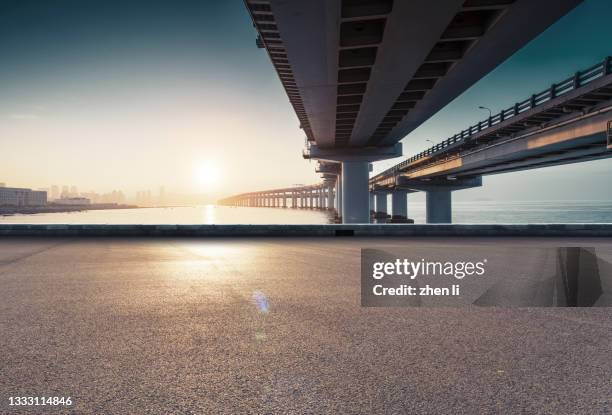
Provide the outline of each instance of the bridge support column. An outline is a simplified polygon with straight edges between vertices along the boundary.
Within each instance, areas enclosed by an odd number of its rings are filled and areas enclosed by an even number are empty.
[[[320,189],[319,187],[319,209],[323,210],[324,208],[325,210],[325,187],[321,187]]]
[[[402,190],[397,189],[392,192],[392,222],[401,222],[406,220],[408,215],[407,202],[407,190]]]
[[[328,210],[333,210],[334,206],[334,190],[333,192],[334,187],[330,185],[330,186],[327,187],[327,206],[326,206]]]
[[[424,191],[426,194],[426,222],[434,224],[437,223],[452,223],[452,213],[451,192],[458,190],[478,187],[482,186],[482,176],[456,178],[454,179],[433,179],[425,181],[414,179],[409,179],[402,176],[396,177],[396,188],[411,191]]]
[[[437,223],[452,223],[452,215],[451,190],[433,190],[431,191],[426,191],[426,222],[434,224]]]
[[[387,192],[383,191],[379,191],[375,193],[376,205],[375,214],[375,218],[386,219],[388,215],[387,198]]]
[[[344,161],[342,164],[342,211],[343,223],[369,223],[369,188],[368,184],[369,176],[369,163],[366,161]]]
[[[342,184],[342,175],[340,174],[337,179],[336,186],[336,203],[337,215],[340,219],[342,216],[342,211],[343,207],[342,198],[343,189]]]

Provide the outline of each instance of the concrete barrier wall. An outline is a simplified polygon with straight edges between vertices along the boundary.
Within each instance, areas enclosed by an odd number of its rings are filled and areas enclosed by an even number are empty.
[[[464,225],[452,224],[418,225],[411,224],[355,225],[41,225],[8,224],[0,226],[0,238],[15,237],[288,237],[343,236],[375,237],[386,236],[487,236],[495,237],[506,236],[595,237],[612,237],[612,224],[482,224]]]

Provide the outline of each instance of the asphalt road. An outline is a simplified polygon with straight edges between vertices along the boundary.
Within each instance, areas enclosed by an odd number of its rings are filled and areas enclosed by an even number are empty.
[[[538,245],[538,240],[376,239],[321,239],[145,240],[94,239],[0,240],[0,413],[171,414],[194,413],[299,413],[522,414],[612,414],[612,309],[394,308],[361,308],[359,248],[393,246],[509,243],[521,246]],[[70,396],[75,404],[69,408],[8,407],[9,396]],[[612,257],[612,240],[564,241],[546,239],[547,244],[599,246]]]

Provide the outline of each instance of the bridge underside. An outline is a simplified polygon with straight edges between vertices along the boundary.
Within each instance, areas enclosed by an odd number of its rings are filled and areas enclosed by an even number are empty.
[[[484,147],[466,151],[458,154],[400,175],[411,179],[427,179],[450,176],[454,178],[479,175],[502,173],[591,160],[612,157],[612,151],[607,148],[607,133],[608,123],[612,117],[612,110],[609,106],[606,111],[592,115],[583,116],[569,124],[564,125],[562,120],[558,126],[552,126],[542,131],[531,131],[515,137],[502,139]]]
[[[309,141],[320,148],[356,146],[390,146],[398,141],[578,4],[580,0],[537,1],[529,0],[439,0],[434,2],[423,0],[402,1],[394,0],[328,0],[290,1],[282,0],[245,0],[260,36],[260,45],[266,48]]]
[[[386,197],[379,195],[375,198],[383,209],[376,207],[368,190],[393,191],[393,208],[405,219],[406,192],[426,190],[428,204],[440,206],[427,214],[429,222],[450,222],[450,191],[481,184],[481,175],[608,156],[600,151],[601,131],[582,131],[572,137],[548,136],[546,131],[533,132],[541,135],[536,146],[537,137],[517,138],[519,132],[538,127],[610,98],[604,90],[595,91],[603,94],[585,96],[586,88],[578,88],[591,81],[588,74],[579,74],[570,84],[582,95],[564,107],[553,106],[557,92],[567,92],[568,84],[551,89],[550,102],[544,105],[537,99],[522,107],[515,106],[513,122],[506,124],[503,113],[496,131],[489,129],[477,139],[446,146],[440,153],[436,151],[391,174],[369,180],[370,162],[401,156],[400,140],[582,1],[578,0],[410,0],[320,0],[298,1],[276,0],[244,0],[259,35],[257,43],[267,51],[306,135],[305,158],[320,160],[318,171],[323,174],[330,207],[332,190],[336,196],[335,207],[346,223],[369,223],[371,211],[386,217]],[[514,141],[501,144],[498,139],[512,137]],[[603,66],[604,77],[607,73],[608,63]]]

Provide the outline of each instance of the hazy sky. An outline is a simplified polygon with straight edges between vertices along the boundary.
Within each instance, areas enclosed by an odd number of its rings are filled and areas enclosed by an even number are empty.
[[[0,165],[0,181],[14,186],[45,187],[54,184],[76,185],[82,190],[107,191],[120,188],[130,193],[163,185],[171,192],[207,192],[214,195],[318,181],[313,162],[302,160],[303,134],[265,52],[255,47],[255,33],[242,1],[160,1],[0,0],[0,149],[3,161]],[[587,0],[577,8],[404,140],[404,154],[410,155],[426,147],[425,138],[440,141],[487,115],[476,107],[483,104],[496,111],[612,54],[612,2],[605,0]],[[484,178],[485,188],[457,193],[458,198],[551,199],[612,199],[612,188],[609,184],[612,160]],[[197,179],[203,171],[217,171],[219,180],[207,183]],[[376,163],[377,172],[396,161]]]

